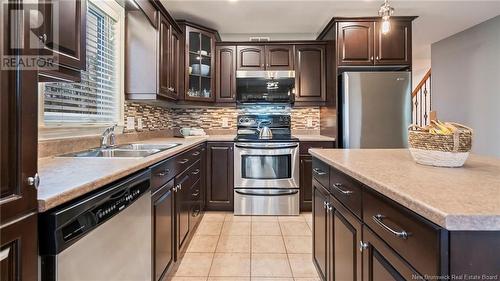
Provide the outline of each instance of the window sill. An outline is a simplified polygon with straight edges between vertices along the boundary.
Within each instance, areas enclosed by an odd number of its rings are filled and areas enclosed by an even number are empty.
[[[68,139],[80,137],[84,137],[101,136],[105,129],[113,125],[112,124],[86,125],[79,125],[70,124],[66,125],[62,125],[40,126],[38,129],[38,141],[54,140],[61,139]],[[124,127],[119,125],[115,130],[115,134],[122,134]]]

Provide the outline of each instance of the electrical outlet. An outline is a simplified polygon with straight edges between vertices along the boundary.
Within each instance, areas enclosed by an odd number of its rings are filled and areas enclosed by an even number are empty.
[[[223,119],[222,117],[222,126],[223,128],[227,128],[229,127],[228,118],[224,117]]]
[[[308,117],[306,120],[306,126],[309,128],[313,127],[313,121],[311,117]]]
[[[126,128],[128,130],[134,130],[135,128],[135,121],[134,117],[127,117]]]
[[[142,130],[143,128],[143,124],[142,119],[143,118],[139,117],[137,119],[137,124],[138,130]]]

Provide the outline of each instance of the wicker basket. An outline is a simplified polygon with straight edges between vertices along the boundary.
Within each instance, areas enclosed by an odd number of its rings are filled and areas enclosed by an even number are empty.
[[[462,167],[469,155],[472,143],[472,138],[473,130],[470,128],[460,124],[454,123],[450,123],[457,128],[452,135],[431,134],[426,129],[412,124],[409,128],[409,148],[412,156],[417,163],[425,165],[444,167]]]

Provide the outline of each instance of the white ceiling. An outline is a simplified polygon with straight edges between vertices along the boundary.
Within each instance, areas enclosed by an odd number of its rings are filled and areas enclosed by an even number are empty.
[[[314,39],[332,17],[369,16],[377,16],[377,11],[383,0],[324,0],[320,1],[312,0],[169,0],[161,0],[168,10],[176,19],[187,19],[218,30],[223,40],[247,40],[250,35],[270,36],[272,40]],[[413,53],[414,61],[420,59],[430,61],[430,44],[436,42],[449,36],[500,14],[500,0],[480,1],[454,1],[450,0],[436,1],[404,0],[390,0],[391,5],[395,8],[395,16],[418,16],[413,25]]]

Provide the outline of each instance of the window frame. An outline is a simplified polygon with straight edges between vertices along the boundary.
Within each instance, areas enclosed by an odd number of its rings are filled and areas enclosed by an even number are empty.
[[[39,140],[55,139],[62,138],[69,138],[77,136],[87,136],[100,135],[105,128],[117,124],[119,128],[118,133],[122,131],[124,124],[125,90],[125,8],[121,6],[114,0],[87,0],[112,18],[117,22],[117,30],[115,43],[118,53],[117,67],[118,71],[117,76],[119,83],[117,83],[118,89],[118,95],[117,100],[118,106],[117,111],[117,122],[101,123],[77,122],[53,122],[46,123],[44,119],[44,83],[38,83],[39,104],[38,117],[38,126]]]

